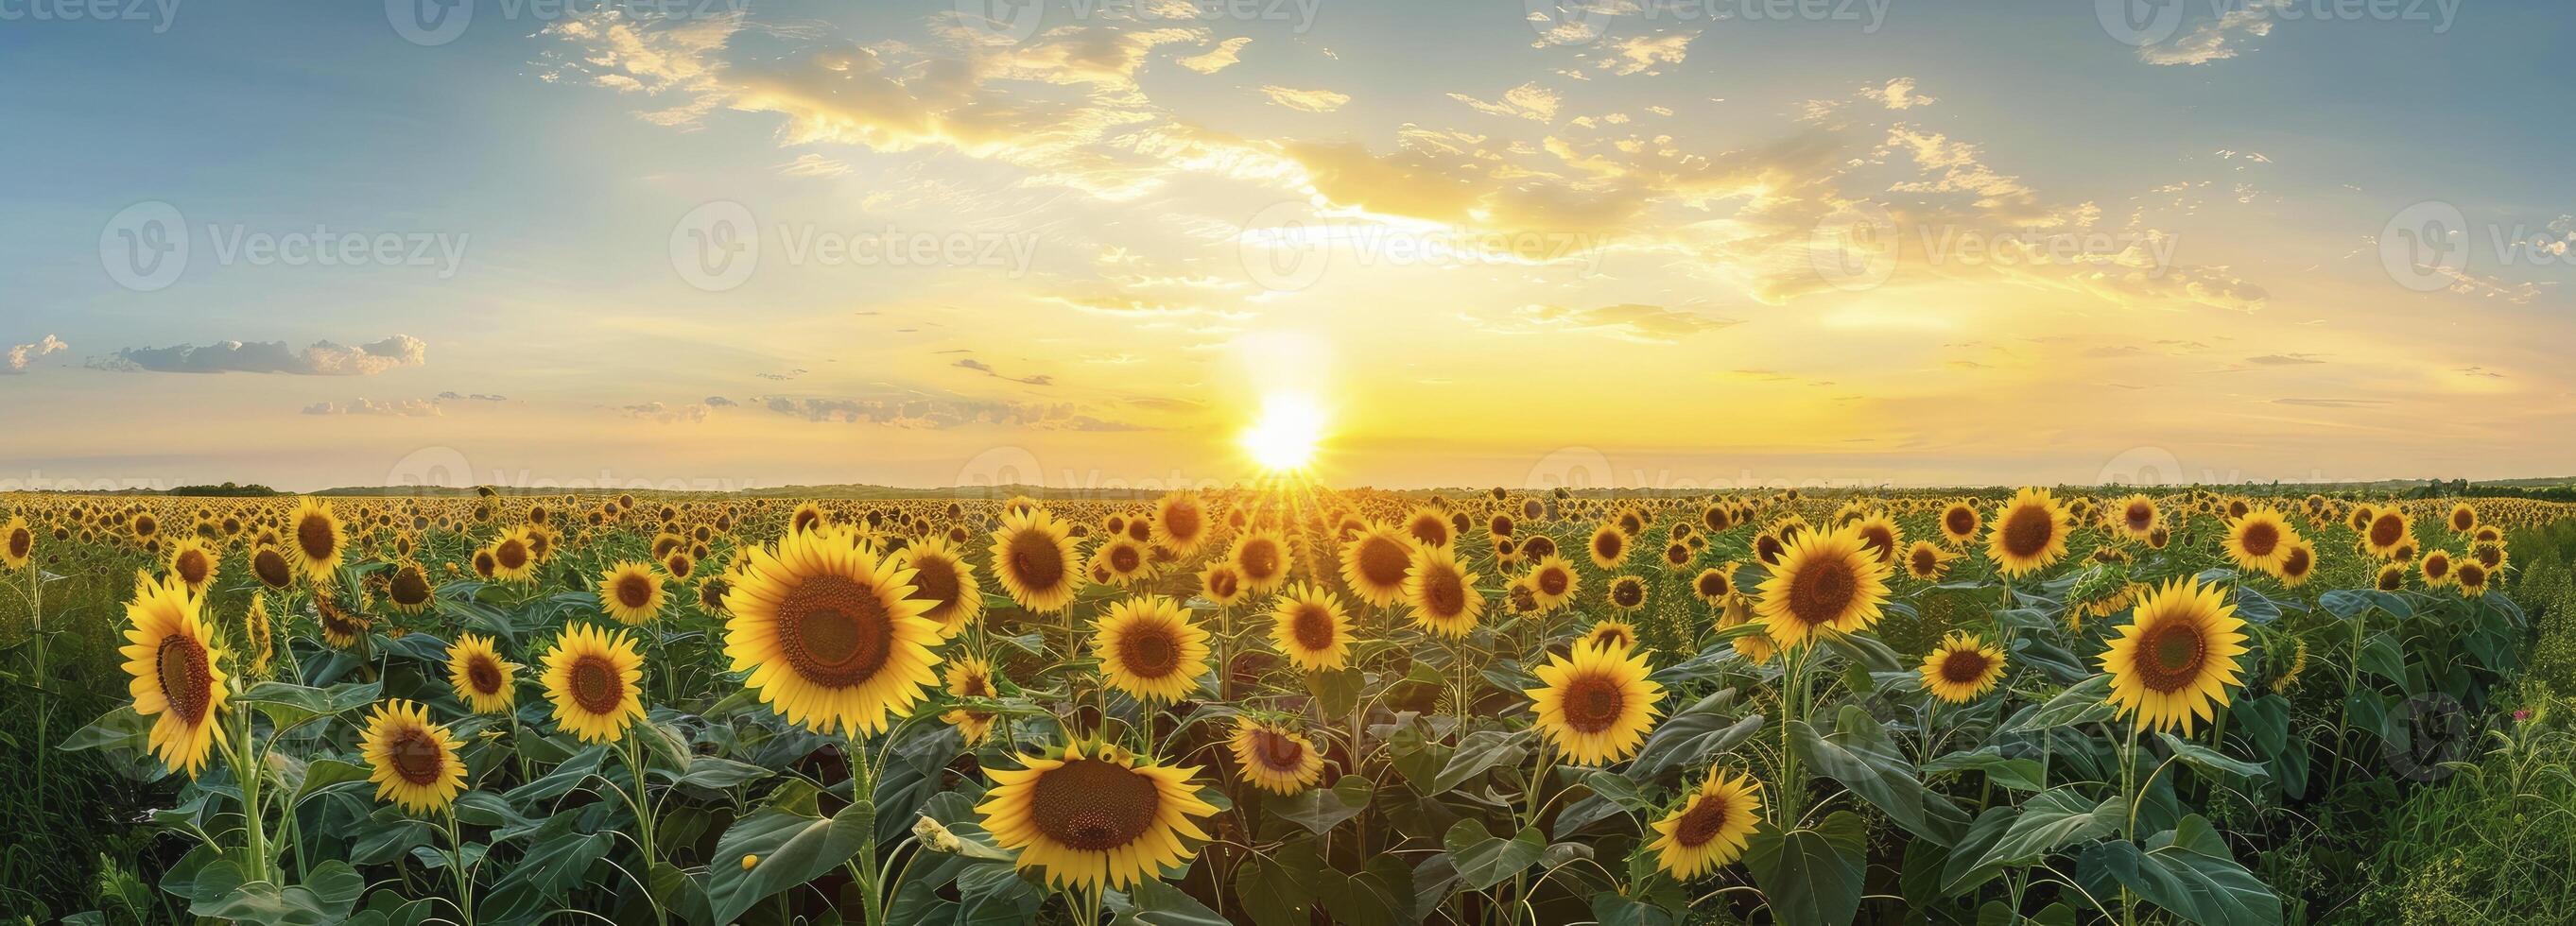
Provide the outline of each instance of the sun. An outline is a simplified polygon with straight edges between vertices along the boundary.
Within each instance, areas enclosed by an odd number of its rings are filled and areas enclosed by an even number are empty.
[[[1265,470],[1273,472],[1303,471],[1311,466],[1324,434],[1325,416],[1321,406],[1308,396],[1283,393],[1266,397],[1260,418],[1241,433],[1239,443],[1252,460]]]

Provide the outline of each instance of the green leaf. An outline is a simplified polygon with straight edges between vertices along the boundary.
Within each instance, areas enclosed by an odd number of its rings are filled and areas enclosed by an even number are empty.
[[[371,704],[382,696],[382,687],[379,682],[347,683],[320,689],[274,681],[264,681],[254,685],[233,700],[237,703],[257,707],[277,725],[286,726],[319,716],[338,714]]]
[[[772,808],[760,809],[734,823],[719,840],[708,874],[707,897],[716,922],[733,922],[758,901],[780,891],[811,881],[837,868],[870,846],[874,821],[874,804],[859,800],[829,819],[788,813]],[[758,856],[758,863],[747,871],[738,863],[746,855]]]
[[[345,921],[365,888],[365,880],[347,862],[335,859],[321,863],[307,873],[302,884],[282,887],[267,881],[242,881],[239,869],[229,860],[213,862],[199,876],[188,912],[200,916],[281,926],[327,926]]]
[[[1329,789],[1311,788],[1290,797],[1265,800],[1264,804],[1272,813],[1309,831],[1319,835],[1366,811],[1374,793],[1374,784],[1368,778],[1346,774]]]
[[[2205,773],[2221,773],[2249,779],[2267,776],[2268,772],[2263,766],[2230,758],[2209,747],[2181,739],[2168,732],[2158,731],[2157,735],[2183,762]]]
[[[2201,816],[2194,815],[2183,818],[2175,829],[2149,840],[2153,848],[2143,850],[2136,844],[2117,840],[2100,844],[2086,854],[2080,868],[2109,875],[2149,902],[2194,923],[2234,926],[2277,926],[2283,922],[2282,900],[2249,871],[2235,861],[2222,840]]]
[[[1733,712],[1736,690],[1728,687],[1705,697],[1660,722],[1639,751],[1628,772],[1633,779],[1645,780],[1672,768],[1697,766],[1711,756],[1737,745],[1761,730],[1764,718],[1757,713],[1739,718]]]
[[[1137,883],[1132,891],[1125,893],[1109,892],[1104,899],[1115,915],[1113,925],[1144,924],[1148,926],[1230,926],[1229,921],[1185,893],[1158,878],[1148,878]]]
[[[1974,751],[1947,754],[1924,764],[1921,770],[1928,775],[1955,772],[1976,771],[1985,774],[1989,782],[2008,789],[2024,791],[2039,791],[2047,788],[2042,776],[2043,768],[2037,760],[2004,757],[1999,748],[1989,746]]]
[[[1863,821],[1850,811],[1835,811],[1815,827],[1779,832],[1767,824],[1751,836],[1743,859],[1769,904],[1776,922],[1830,926],[1851,923],[1861,903],[1867,843]]]
[[[1816,771],[1847,786],[1909,831],[1944,846],[1953,845],[1971,822],[1967,814],[1947,798],[1924,787],[1916,771],[1886,734],[1883,726],[1857,705],[1844,705],[1839,714],[1836,733],[1821,736],[1803,721],[1790,721],[1789,730],[1792,750]]]
[[[1443,844],[1452,858],[1462,883],[1470,890],[1483,890],[1523,872],[1540,860],[1546,847],[1543,837],[1535,827],[1524,828],[1510,840],[1491,835],[1480,821],[1470,818],[1461,820],[1444,835]]]
[[[2410,694],[2419,693],[2409,679],[2406,671],[2403,650],[2397,638],[2386,632],[2373,633],[2360,650],[2358,664],[2363,671],[2395,683]]]
[[[2065,847],[2098,839],[2120,831],[2129,807],[2125,798],[2115,796],[2094,804],[2066,787],[2037,794],[2020,807],[2019,812],[1995,844],[1980,855],[1974,867],[2000,866],[2039,860]]]
[[[1423,795],[1434,796],[1446,792],[1498,766],[1516,765],[1527,756],[1526,744],[1534,730],[1525,729],[1509,733],[1496,730],[1481,730],[1469,733],[1448,758]]]
[[[2108,700],[2113,687],[2108,673],[2099,673],[2067,689],[2009,728],[2006,732],[2028,733],[2109,720],[2118,715]]]

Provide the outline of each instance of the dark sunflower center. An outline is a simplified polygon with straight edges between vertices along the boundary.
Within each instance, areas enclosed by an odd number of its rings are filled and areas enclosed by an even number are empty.
[[[1712,571],[1701,575],[1697,580],[1696,591],[1702,597],[1715,597],[1726,594],[1729,590],[1727,580],[1722,573]]]
[[[1782,542],[1774,536],[1765,535],[1755,539],[1754,550],[1758,559],[1767,564],[1776,564],[1783,550]]]
[[[1239,559],[1239,566],[1249,579],[1258,582],[1276,575],[1279,569],[1279,552],[1274,542],[1264,539],[1249,543],[1245,546]]]
[[[1972,684],[1981,680],[1991,664],[1989,659],[1982,652],[1975,650],[1954,650],[1947,655],[1940,665],[1940,674],[1944,681],[1954,684]]]
[[[1592,641],[1595,647],[1601,649],[1621,648],[1633,646],[1633,639],[1623,628],[1607,627],[1595,631],[1592,636]]]
[[[1304,746],[1284,733],[1264,728],[1254,731],[1251,735],[1254,757],[1267,769],[1280,772],[1296,772],[1302,764],[1305,754]]]
[[[1012,537],[1007,547],[1009,566],[1013,575],[1025,586],[1038,590],[1052,589],[1065,579],[1065,563],[1062,549],[1041,531],[1023,529]]]
[[[2463,532],[2470,530],[2474,525],[2474,515],[2470,512],[2464,510],[2454,512],[2452,518],[2452,524],[2455,530]]]
[[[1582,734],[1598,734],[1610,729],[1623,713],[1626,699],[1623,689],[1614,680],[1595,674],[1584,674],[1569,678],[1560,700],[1561,708],[1568,725]]]
[[[652,602],[654,590],[650,577],[637,573],[631,572],[619,576],[614,588],[614,594],[619,604],[626,608],[639,610],[648,607]]]
[[[2165,620],[2149,629],[2136,644],[2136,664],[2143,685],[2160,694],[2172,694],[2183,690],[2197,681],[2206,658],[2208,642],[2201,628],[2192,622],[2180,620]]]
[[[2396,567],[2392,566],[2382,571],[2378,579],[2376,586],[2378,590],[2391,592],[2400,591],[2404,587],[2403,574]]]
[[[1131,625],[1121,633],[1117,641],[1117,653],[1129,673],[1145,679],[1161,679],[1180,669],[1180,644],[1170,628],[1156,623]]]
[[[1621,582],[1613,587],[1613,601],[1621,607],[1634,607],[1642,602],[1645,592],[1642,582]]]
[[[2462,586],[2473,589],[2482,586],[2487,576],[2484,568],[2475,562],[2461,565],[2457,568],[2456,579]]]
[[[1561,568],[1551,567],[1540,572],[1537,578],[1537,587],[1545,594],[1552,597],[1566,594],[1572,579],[1571,573]]]
[[[2004,550],[2014,557],[2035,557],[2045,552],[2054,536],[2057,525],[2054,518],[2044,505],[2027,505],[2015,509],[2007,518],[2004,525]]]
[[[503,569],[516,570],[524,567],[529,559],[529,551],[527,545],[517,538],[503,541],[494,551],[496,564]]]
[[[431,592],[425,575],[418,568],[407,566],[397,572],[389,584],[388,593],[392,600],[404,606],[414,606],[425,602],[430,598]]]
[[[478,654],[469,658],[466,674],[470,684],[476,694],[489,697],[501,693],[503,682],[500,666],[491,657]]]
[[[2269,556],[2278,545],[2280,538],[2278,530],[2268,522],[2257,522],[2246,525],[2241,534],[2240,542],[2250,556],[2259,557]]]
[[[2375,546],[2384,547],[2394,546],[2404,538],[2404,525],[2399,516],[2392,514],[2380,516],[2371,523],[2370,538]]]
[[[1054,843],[1082,852],[1105,852],[1132,844],[1152,830],[1159,817],[1162,799],[1159,785],[1151,778],[1112,762],[1079,758],[1041,774],[1034,785],[1029,811],[1034,825]]]
[[[1326,607],[1311,603],[1302,603],[1292,611],[1291,634],[1300,647],[1312,651],[1322,650],[1332,646],[1335,641],[1335,628]]]
[[[1195,539],[1204,527],[1203,515],[1195,505],[1175,505],[1167,508],[1162,514],[1160,522],[1165,533],[1176,542],[1187,543]]]
[[[895,641],[892,617],[873,590],[842,575],[826,575],[809,578],[790,590],[776,610],[780,648],[792,667],[806,680],[830,688],[850,687],[872,679],[890,658]]]
[[[1426,545],[1440,546],[1448,544],[1449,534],[1447,522],[1435,517],[1424,517],[1414,521],[1410,527],[1410,533]]]
[[[1463,613],[1466,605],[1466,591],[1461,574],[1454,569],[1434,566],[1424,575],[1422,588],[1426,610],[1439,617],[1451,617]]]
[[[192,726],[203,721],[211,700],[211,678],[205,649],[193,639],[174,633],[164,637],[157,646],[156,664],[161,688],[171,710]]]
[[[1208,577],[1208,591],[1211,596],[1218,598],[1233,598],[1240,590],[1240,581],[1238,576],[1230,570],[1211,573]]]
[[[1944,516],[1944,525],[1947,532],[1955,536],[1966,536],[1974,532],[1977,526],[1975,513],[1967,508],[1961,507],[1948,510]]]
[[[191,585],[202,583],[207,579],[211,564],[206,554],[201,551],[192,549],[179,557],[176,570],[182,580]]]
[[[618,670],[608,659],[597,655],[583,655],[575,661],[568,674],[571,693],[577,706],[589,714],[605,716],[616,710],[624,702],[625,686]]]
[[[1143,559],[1141,551],[1133,545],[1121,545],[1111,548],[1111,567],[1119,573],[1131,573],[1142,567]]]
[[[2130,530],[2137,531],[2144,530],[2150,527],[2154,519],[2154,509],[2145,503],[2135,503],[2126,508],[2124,518]]]
[[[1726,796],[1711,793],[1696,800],[1678,822],[1673,833],[1675,841],[1685,848],[1695,848],[1714,840],[1723,829],[1728,817],[1730,808]]]
[[[262,583],[272,588],[283,588],[292,582],[292,572],[290,566],[282,554],[275,550],[263,548],[254,555],[252,563],[254,572]]]
[[[2295,578],[2305,575],[2309,570],[2312,564],[2311,556],[2304,547],[2294,547],[2288,553],[2282,565],[2283,576]]]
[[[1932,549],[1917,549],[1912,557],[1912,566],[1915,572],[1922,574],[1929,574],[1939,566],[1939,557]]]
[[[428,786],[438,781],[445,769],[444,749],[424,731],[416,726],[401,730],[386,747],[387,757],[397,774],[405,781],[414,786]]]
[[[336,553],[338,546],[336,533],[327,519],[317,514],[302,519],[297,526],[296,534],[299,547],[308,558],[318,560],[329,558]]]
[[[918,572],[914,579],[916,597],[937,603],[943,606],[954,603],[959,599],[961,589],[954,564],[944,558],[926,557],[913,563]]]
[[[1893,546],[1895,539],[1891,531],[1883,525],[1872,525],[1861,530],[1861,537],[1865,547],[1874,554],[1880,562],[1887,562],[1893,555]]]
[[[12,531],[8,539],[8,548],[10,559],[24,559],[32,552],[33,539],[32,532],[24,528],[19,528]]]
[[[1596,555],[1605,560],[1617,560],[1624,549],[1625,540],[1624,535],[1614,532],[1602,532],[1594,537],[1593,544]]]
[[[1842,617],[1859,595],[1859,582],[1850,565],[1838,558],[1813,562],[1792,577],[1788,591],[1788,604],[1791,617],[1808,626],[1828,624]]]
[[[2450,564],[2446,556],[2427,556],[2424,562],[2424,572],[2430,578],[2440,579],[2450,572]]]

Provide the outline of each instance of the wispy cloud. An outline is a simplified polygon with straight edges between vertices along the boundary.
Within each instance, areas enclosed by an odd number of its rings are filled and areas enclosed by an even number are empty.
[[[7,352],[5,367],[0,367],[0,375],[24,374],[33,359],[69,349],[68,345],[52,334],[46,334],[38,343],[13,345]]]
[[[130,372],[219,373],[231,372],[329,376],[368,376],[398,368],[419,366],[425,363],[426,343],[411,336],[398,334],[383,340],[350,348],[325,340],[301,349],[290,349],[285,341],[255,342],[227,341],[201,346],[182,345],[163,348],[126,348],[109,357],[92,360],[94,368]]]
[[[953,366],[979,372],[1003,380],[1037,386],[1045,386],[1053,384],[1053,377],[1048,375],[1037,375],[1022,377],[1016,377],[1004,375],[985,362],[972,358],[964,358],[954,362]]]

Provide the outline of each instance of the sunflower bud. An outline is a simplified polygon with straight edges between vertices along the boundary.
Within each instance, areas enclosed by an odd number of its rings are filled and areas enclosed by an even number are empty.
[[[963,842],[942,824],[924,814],[918,817],[913,827],[913,833],[923,847],[931,851],[947,854],[955,854],[963,850]]]

